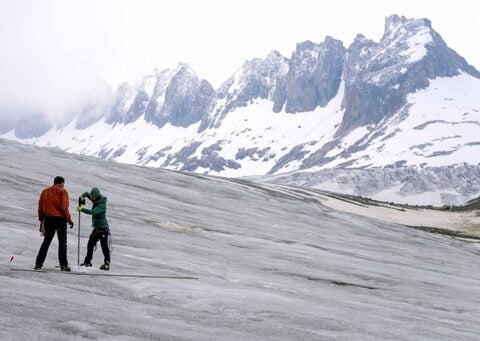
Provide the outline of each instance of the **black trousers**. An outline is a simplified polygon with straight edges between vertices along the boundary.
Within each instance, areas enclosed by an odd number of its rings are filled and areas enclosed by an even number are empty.
[[[43,243],[41,245],[40,249],[36,258],[36,265],[42,266],[44,262],[48,252],[49,247],[56,232],[57,234],[59,244],[58,251],[58,257],[60,265],[64,266],[68,265],[67,256],[67,222],[64,218],[56,217],[45,217],[44,222],[44,228],[45,230]]]
[[[104,262],[110,263],[110,251],[108,245],[108,241],[109,231],[108,229],[102,230],[94,229],[90,235],[89,240],[87,246],[87,254],[84,261],[86,263],[91,263],[95,246],[98,240],[100,240],[101,247],[104,257]]]

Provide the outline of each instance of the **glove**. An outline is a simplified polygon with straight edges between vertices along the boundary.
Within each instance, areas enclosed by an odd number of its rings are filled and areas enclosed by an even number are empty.
[[[79,206],[75,209],[79,212],[81,212],[83,208],[82,206]]]
[[[74,223],[72,222],[67,223],[69,224],[70,229],[72,229],[74,225]]]

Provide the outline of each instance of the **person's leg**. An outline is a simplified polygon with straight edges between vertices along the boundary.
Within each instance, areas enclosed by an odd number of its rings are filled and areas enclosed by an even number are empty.
[[[84,260],[84,264],[91,264],[92,259],[93,255],[94,248],[97,241],[97,238],[93,230],[92,233],[90,235],[87,246],[87,254]]]
[[[55,232],[55,227],[51,224],[45,220],[44,225],[45,232],[44,235],[44,239],[42,243],[36,258],[35,265],[37,267],[42,267],[44,262],[51,242],[54,236]]]
[[[110,264],[110,251],[108,245],[108,231],[107,231],[103,233],[102,234],[100,238],[100,242],[102,250],[104,257],[104,263],[109,264]]]
[[[58,255],[60,266],[66,266],[68,265],[67,254],[67,227],[66,222],[60,221],[59,221],[56,228],[57,230],[57,235],[59,244]]]

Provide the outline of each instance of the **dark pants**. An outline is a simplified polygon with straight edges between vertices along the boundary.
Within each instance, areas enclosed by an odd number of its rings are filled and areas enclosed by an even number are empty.
[[[87,246],[87,254],[84,261],[86,263],[91,263],[95,246],[99,239],[104,257],[104,263],[110,263],[110,252],[108,244],[109,229],[103,230],[94,229],[90,235],[89,240]]]
[[[44,224],[44,239],[36,258],[36,265],[42,266],[46,258],[49,247],[54,236],[56,230],[59,244],[58,251],[58,257],[60,265],[64,266],[68,265],[67,256],[67,223],[64,218],[56,217],[45,217]]]

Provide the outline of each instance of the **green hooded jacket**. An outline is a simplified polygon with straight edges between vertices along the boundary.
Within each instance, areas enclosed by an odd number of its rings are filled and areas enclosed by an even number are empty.
[[[99,199],[94,201],[91,198],[90,193],[86,192],[82,196],[88,197],[93,203],[91,211],[90,209],[82,208],[81,212],[87,214],[92,215],[92,226],[96,229],[108,229],[109,227],[106,217],[106,208],[107,198],[101,194]]]

